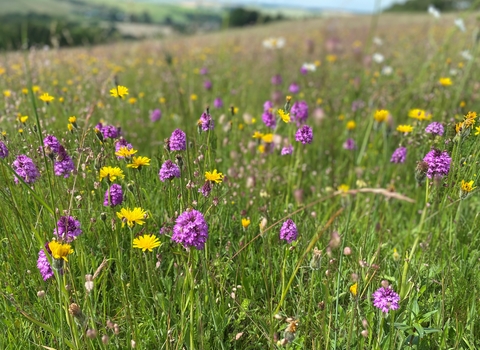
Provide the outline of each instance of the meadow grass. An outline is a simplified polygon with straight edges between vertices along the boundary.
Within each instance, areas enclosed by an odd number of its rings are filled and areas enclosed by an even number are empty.
[[[8,53],[0,59],[1,120],[2,141],[10,154],[0,159],[1,303],[1,349],[101,349],[105,348],[178,349],[475,349],[479,348],[479,271],[478,198],[475,188],[478,166],[476,115],[479,94],[477,49],[472,21],[465,17],[466,33],[453,24],[454,17],[382,15],[285,23],[209,35],[79,49]],[[115,145],[123,139],[150,161],[139,169],[128,167],[135,158],[117,158]],[[30,157],[40,173],[21,173],[17,165],[20,154]],[[296,135],[304,123],[313,129],[313,141],[302,144]],[[150,242],[151,251],[134,248],[139,238],[158,237],[159,246]],[[286,39],[284,47],[269,50],[261,44],[269,37]],[[377,291],[394,294],[380,309],[373,294]],[[441,123],[444,133],[436,136],[424,130],[432,122]],[[111,207],[118,199],[113,190],[105,196],[115,183],[123,189],[123,203]],[[43,256],[42,268],[53,267],[45,282],[37,267],[38,256]],[[272,115],[277,125],[272,129],[263,124],[262,112]],[[172,170],[160,180],[159,171],[168,160]],[[60,235],[66,216],[72,221],[67,235]],[[400,147],[406,147],[406,159],[391,156]],[[308,117],[297,109],[300,100],[308,104]],[[186,134],[185,144],[172,134],[178,128]],[[209,130],[206,115],[207,105],[215,127]],[[283,82],[272,86],[271,77],[280,74]],[[282,148],[293,145],[292,154],[281,155]],[[287,219],[294,221],[296,229],[285,230]],[[128,96],[113,97],[123,91],[118,86],[128,87]],[[41,98],[46,92],[55,99],[47,104]],[[300,86],[297,94],[289,91],[292,82]],[[310,63],[304,75],[299,71],[304,63]],[[279,115],[290,112],[288,124]],[[121,210],[139,208],[137,215]],[[63,150],[47,135],[55,136]],[[196,214],[183,223],[183,216]]]

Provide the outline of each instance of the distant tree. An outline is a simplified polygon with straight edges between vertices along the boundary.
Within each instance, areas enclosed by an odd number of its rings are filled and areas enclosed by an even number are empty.
[[[141,16],[141,21],[144,23],[152,23],[153,21],[151,16],[149,12],[148,11],[144,11]]]
[[[239,27],[256,24],[259,20],[260,14],[258,11],[253,10],[249,10],[242,8],[235,8],[230,11],[229,16],[229,27]]]

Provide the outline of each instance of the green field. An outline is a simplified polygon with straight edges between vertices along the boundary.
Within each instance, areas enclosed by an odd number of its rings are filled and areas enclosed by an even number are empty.
[[[480,255],[478,178],[480,129],[476,112],[480,112],[475,14],[464,15],[465,33],[454,22],[458,15],[443,16],[386,14],[283,22],[195,36],[69,49],[29,50],[0,56],[0,281],[1,349],[383,349],[479,349]],[[74,13],[70,4],[56,10]]]

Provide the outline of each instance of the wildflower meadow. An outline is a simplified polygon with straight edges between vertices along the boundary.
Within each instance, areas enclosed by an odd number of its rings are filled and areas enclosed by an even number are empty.
[[[480,93],[477,22],[474,15],[429,13],[418,15],[388,14],[282,22],[265,26],[186,37],[70,49],[33,49],[6,53],[0,58],[0,282],[0,349],[480,349],[480,252],[478,183],[480,131]]]

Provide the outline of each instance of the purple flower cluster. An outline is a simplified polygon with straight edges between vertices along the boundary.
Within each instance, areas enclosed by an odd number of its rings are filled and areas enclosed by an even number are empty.
[[[174,130],[169,139],[169,150],[172,151],[181,151],[186,149],[186,134],[181,129],[177,129],[175,130]]]
[[[390,160],[391,163],[404,163],[406,159],[407,152],[407,148],[403,147],[398,147],[393,153]]]
[[[39,252],[37,262],[37,267],[39,270],[41,274],[44,281],[45,281],[54,276],[54,273],[43,248]],[[47,242],[45,245],[45,249],[50,255],[51,253]]]
[[[60,144],[58,140],[55,136],[51,135],[47,135],[44,139],[43,142],[47,153],[52,153],[50,152],[57,153],[59,152]]]
[[[203,84],[204,88],[207,90],[211,90],[212,88],[212,82],[209,80],[205,80]]]
[[[153,122],[155,122],[161,119],[162,115],[162,113],[160,109],[154,109],[150,114],[150,120]]]
[[[80,228],[80,222],[71,216],[61,216],[57,223],[57,227],[54,230],[53,234],[57,236],[60,239],[65,242],[71,242],[83,232]]]
[[[181,174],[180,175],[180,170],[178,166],[170,160],[166,160],[162,165],[158,174],[161,181],[164,182],[167,180],[171,180],[176,177],[177,178],[179,178]]]
[[[283,224],[280,230],[280,239],[285,240],[286,240],[288,244],[296,240],[298,236],[298,233],[297,228],[293,220],[289,219],[283,223]]]
[[[399,304],[400,298],[398,294],[390,287],[380,287],[377,291],[373,293],[373,305],[378,308],[383,312],[387,314],[389,310],[395,310],[399,308]]]
[[[281,85],[283,81],[282,78],[280,74],[278,74],[274,75],[271,79],[271,84],[274,85]]]
[[[199,250],[203,249],[208,237],[208,226],[202,213],[196,210],[189,210],[191,211],[186,211],[179,215],[173,228],[172,240],[183,245],[185,247],[194,247]]]
[[[1,140],[0,142],[0,158],[4,159],[4,158],[8,157],[9,151],[8,153],[8,149],[5,144],[5,142],[4,144]]]
[[[308,105],[305,101],[301,100],[294,103],[291,108],[290,113],[292,120],[293,121],[297,123],[297,126],[301,125],[305,123],[309,112]]]
[[[203,112],[200,118],[198,124],[202,131],[214,130],[214,123],[212,118],[207,109],[207,112]]]
[[[444,128],[442,124],[438,122],[432,122],[425,128],[425,132],[428,133],[429,133],[434,135],[443,136],[444,132]]]
[[[223,100],[221,98],[217,97],[214,101],[215,102],[213,104],[215,108],[222,108],[223,106]]]
[[[437,149],[433,149],[424,157],[423,161],[427,163],[428,165],[427,177],[431,179],[435,176],[439,176],[441,177],[447,175],[450,169],[451,158],[446,151],[441,151]]]
[[[63,176],[64,178],[68,178],[75,168],[74,163],[70,156],[67,153],[63,146],[60,145],[58,154],[57,155],[54,161],[54,172],[56,176]]]
[[[281,151],[281,155],[283,156],[284,155],[289,155],[293,153],[293,149],[294,149],[292,145],[288,145],[290,146],[283,147]]]
[[[356,145],[355,141],[351,138],[348,138],[343,144],[343,148],[347,150],[354,150],[356,149]]]
[[[112,184],[109,188],[105,193],[104,200],[104,206],[109,206],[114,207],[114,206],[122,204],[123,200],[123,193],[121,185],[117,184]]]
[[[110,138],[114,139],[119,137],[120,136],[120,132],[118,128],[112,125],[105,125],[105,127],[102,123],[98,123],[95,128],[99,130],[102,134],[104,138]]]
[[[13,163],[12,165],[14,170],[26,183],[31,184],[35,182],[40,175],[38,170],[32,160],[32,159],[25,155],[19,155]],[[19,181],[18,178],[15,176],[14,180],[17,185]]]
[[[271,108],[267,110],[265,110],[262,115],[262,120],[266,126],[272,129],[275,129],[276,125],[276,118],[272,112]]]
[[[305,145],[305,144],[309,144],[312,142],[313,138],[313,133],[312,128],[307,125],[305,125],[300,128],[297,131],[295,135],[295,141],[300,142]]]
[[[205,181],[204,185],[197,191],[202,194],[204,197],[208,197],[210,194],[212,190],[212,185],[210,181]]]
[[[293,94],[297,94],[300,90],[300,86],[296,83],[292,83],[289,87],[289,92]]]

